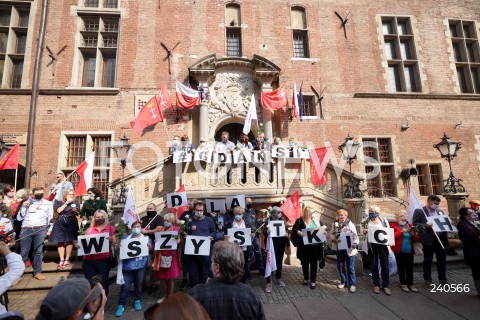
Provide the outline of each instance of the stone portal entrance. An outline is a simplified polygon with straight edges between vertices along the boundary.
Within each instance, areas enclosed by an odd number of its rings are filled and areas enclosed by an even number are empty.
[[[230,139],[229,140],[236,144],[238,139],[238,138],[242,132],[243,128],[243,124],[237,123],[230,123],[220,127],[216,132],[215,135],[215,141],[220,141],[221,139],[221,134],[224,130],[225,131],[229,132]],[[256,137],[251,130],[248,135],[249,141],[252,142],[252,140]]]

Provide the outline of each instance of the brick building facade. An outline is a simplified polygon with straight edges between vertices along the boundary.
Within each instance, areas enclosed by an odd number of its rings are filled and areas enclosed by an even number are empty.
[[[124,133],[137,147],[132,159],[134,168],[142,168],[159,160],[159,149],[166,157],[168,139],[175,135],[188,134],[196,145],[203,131],[211,140],[222,126],[245,121],[243,115],[235,115],[208,128],[199,128],[200,109],[175,111],[171,109],[165,113],[166,121],[146,130],[141,138],[128,125],[138,110],[139,102],[158,92],[164,81],[174,101],[176,79],[195,88],[200,84],[211,85],[219,73],[252,75],[260,122],[266,132],[285,141],[293,137],[299,142],[315,146],[334,145],[336,159],[341,160],[337,148],[349,133],[358,141],[378,143],[378,148],[364,148],[352,168],[357,172],[370,172],[375,167],[361,160],[363,155],[376,158],[382,173],[368,180],[368,203],[377,203],[388,210],[398,210],[400,199],[408,200],[407,186],[400,177],[401,170],[415,166],[419,174],[410,180],[418,195],[442,194],[442,180],[449,176],[448,165],[433,147],[445,133],[464,145],[452,164],[455,175],[462,179],[470,198],[479,198],[480,168],[480,66],[479,29],[480,5],[474,1],[435,0],[415,1],[317,1],[252,1],[70,0],[49,1],[44,48],[40,65],[39,91],[36,112],[31,185],[50,185],[57,170],[71,172],[91,151],[97,151],[94,178],[101,187],[121,175],[120,165],[106,160],[110,157],[108,142],[118,141]],[[0,104],[2,120],[0,134],[27,132],[36,47],[42,10],[42,0],[0,1]],[[269,114],[259,106],[259,92],[274,89],[285,82],[290,101],[293,83],[303,83],[305,119],[291,121],[288,107]],[[266,78],[260,75],[259,64],[274,69]],[[25,165],[26,145],[21,145],[20,164]],[[11,175],[3,173],[3,182],[11,182]],[[215,97],[216,86],[210,86],[210,96]]]

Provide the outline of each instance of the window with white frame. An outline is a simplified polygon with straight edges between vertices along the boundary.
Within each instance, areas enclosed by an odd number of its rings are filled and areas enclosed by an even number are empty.
[[[84,87],[115,87],[116,83],[116,76],[117,56],[119,29],[119,17],[112,16],[108,15],[104,16],[82,16],[80,18],[80,34],[78,46],[79,54],[79,74],[78,85]]]
[[[239,4],[233,3],[228,3],[225,8],[225,15],[226,37],[226,46],[227,56],[234,57],[242,57],[242,41],[241,18],[241,9]]]
[[[417,170],[417,176],[419,188],[419,194],[422,196],[428,196],[434,194],[439,195],[443,193],[442,178],[442,172],[440,164],[417,164],[416,168]]]
[[[25,53],[27,45],[27,40],[30,11],[30,6],[24,2],[16,1],[9,1],[8,3],[0,4],[0,87],[5,88],[21,88],[22,82],[25,57]]]
[[[308,35],[306,14],[305,9],[297,6],[291,8],[291,24],[292,28],[293,48],[293,54],[294,58],[310,58]]]
[[[93,175],[93,180],[92,185],[100,190],[105,200],[108,196],[108,190],[107,185],[110,179],[111,165],[110,166],[111,144],[112,134],[94,133],[69,133],[62,136],[62,148],[60,151],[60,168],[67,176],[74,171],[76,167],[82,163],[92,152],[95,152]],[[79,176],[74,172],[68,180],[76,187],[79,181]]]
[[[392,92],[422,92],[418,61],[416,51],[411,19],[407,17],[382,17],[382,27],[384,42],[384,47],[388,68],[388,80]]]
[[[118,8],[118,0],[83,0],[83,5],[84,7],[101,8]]]
[[[480,94],[480,54],[477,30],[476,25],[474,21],[454,20],[449,20],[449,25],[452,44],[453,53],[458,81],[461,93],[467,93]]]
[[[396,195],[394,180],[394,167],[392,149],[392,143],[390,138],[362,138],[362,146],[365,163],[365,172],[367,175],[367,180],[366,178],[368,197],[377,198]]]

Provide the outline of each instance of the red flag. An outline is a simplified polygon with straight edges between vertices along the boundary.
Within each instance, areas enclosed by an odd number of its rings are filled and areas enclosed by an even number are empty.
[[[181,216],[184,212],[189,210],[189,206],[187,205],[176,208],[178,209],[177,210],[177,218]],[[185,190],[185,188],[183,184],[181,186],[176,192],[184,192]],[[168,208],[168,209],[171,213],[175,213],[175,209],[173,208]]]
[[[182,84],[177,80],[176,83],[176,103],[178,107],[189,109],[193,109],[196,105],[200,105],[201,103],[200,98],[199,91],[194,90]]]
[[[284,85],[283,83],[279,88],[271,92],[262,92],[261,95],[261,103],[265,110],[276,110],[281,108],[288,104],[288,100],[285,92]]]
[[[326,183],[326,177],[325,173],[326,167],[328,162],[331,149],[331,145],[326,147],[318,148],[311,150],[310,169],[310,173],[311,181],[313,185],[322,185]]]
[[[298,191],[296,191],[280,208],[281,210],[288,219],[289,221],[294,222],[295,222],[297,218],[301,216],[301,204],[300,204]]]
[[[18,165],[19,155],[19,143],[17,143],[5,156],[1,161],[0,159],[0,170],[11,169],[17,169]]]
[[[95,156],[95,152],[94,152],[74,170],[76,171],[80,178],[80,181],[76,187],[75,191],[75,195],[78,196],[86,194],[88,189],[92,187],[93,173],[93,169]]]
[[[160,110],[162,110],[162,111],[168,108],[171,108],[172,106],[170,99],[169,93],[166,87],[165,83],[163,83],[161,89],[161,91],[158,97],[157,98],[158,101],[157,102],[159,106]]]
[[[163,116],[161,112],[159,102],[156,96],[155,96],[150,99],[140,111],[136,117],[130,123],[131,126],[136,133],[141,136],[143,129],[147,127],[155,124],[163,120]]]

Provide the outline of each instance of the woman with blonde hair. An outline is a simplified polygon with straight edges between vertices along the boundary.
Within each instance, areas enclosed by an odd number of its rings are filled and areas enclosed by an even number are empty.
[[[156,302],[160,303],[165,299],[173,295],[174,289],[174,281],[180,274],[180,264],[178,252],[178,247],[181,243],[180,230],[177,225],[178,221],[173,213],[167,213],[164,217],[164,225],[162,228],[161,232],[170,231],[176,232],[177,240],[177,249],[171,250],[165,250],[157,251],[155,255],[154,269],[155,271],[155,278],[160,280],[164,296]]]
[[[350,292],[354,293],[356,289],[355,260],[355,256],[358,252],[357,247],[359,243],[359,238],[354,224],[348,217],[348,211],[341,209],[336,212],[336,219],[333,223],[331,230],[331,234],[330,238],[332,242],[332,249],[337,249],[337,266],[341,280],[341,282],[337,287],[341,289],[347,285],[347,276],[345,273],[345,266],[348,273],[348,283]],[[350,250],[338,250],[338,244],[342,233],[351,233],[353,236],[353,242]]]
[[[292,229],[292,233],[294,241],[297,248],[297,257],[301,262],[304,279],[303,281],[303,285],[307,285],[310,281],[310,289],[316,289],[316,279],[318,267],[318,261],[324,258],[323,255],[323,243],[305,244],[304,245],[302,237],[303,237],[302,230],[305,229],[316,228],[322,226],[319,215],[312,208],[307,206],[303,211],[303,216],[297,219]]]
[[[57,242],[57,248],[60,260],[57,269],[62,269],[70,266],[70,257],[73,247],[73,241],[76,240],[79,228],[77,218],[80,212],[80,204],[75,199],[75,191],[72,189],[68,189],[64,192],[62,201],[58,201],[54,208],[58,214],[58,216],[53,226],[52,233],[50,237],[50,242]]]

